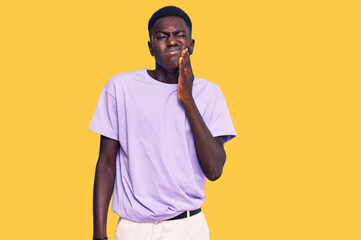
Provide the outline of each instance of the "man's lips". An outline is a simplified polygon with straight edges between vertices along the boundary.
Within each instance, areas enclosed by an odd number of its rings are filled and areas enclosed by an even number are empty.
[[[170,55],[174,55],[180,53],[182,49],[180,48],[169,48],[171,49],[167,49],[166,52],[166,53]]]

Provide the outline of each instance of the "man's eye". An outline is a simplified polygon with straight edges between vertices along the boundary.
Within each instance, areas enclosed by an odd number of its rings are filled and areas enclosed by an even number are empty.
[[[158,36],[155,38],[160,39],[165,39],[167,37],[165,36]]]
[[[186,37],[186,35],[177,35],[177,37],[181,37],[182,38]]]

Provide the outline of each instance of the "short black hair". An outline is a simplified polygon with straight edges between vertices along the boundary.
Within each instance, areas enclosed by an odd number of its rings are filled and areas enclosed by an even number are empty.
[[[167,6],[158,10],[153,14],[148,23],[149,38],[150,37],[151,39],[151,31],[156,21],[161,18],[170,16],[174,16],[181,17],[185,22],[188,27],[189,27],[191,33],[192,31],[192,24],[190,19],[188,15],[181,9],[177,7],[173,6]]]

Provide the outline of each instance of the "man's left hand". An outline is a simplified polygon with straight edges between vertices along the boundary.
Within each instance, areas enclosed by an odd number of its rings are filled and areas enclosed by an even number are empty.
[[[192,89],[194,77],[191,66],[190,60],[190,56],[188,48],[187,48],[182,51],[181,56],[179,59],[179,66],[178,87],[178,98],[181,103],[183,103],[186,101],[192,101],[193,99],[192,93]]]

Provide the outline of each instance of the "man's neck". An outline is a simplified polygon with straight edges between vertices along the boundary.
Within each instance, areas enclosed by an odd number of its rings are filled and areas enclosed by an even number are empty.
[[[178,73],[178,68],[174,69],[165,69],[157,65],[155,70],[148,70],[148,74],[153,78],[161,82],[167,83],[170,84],[177,84],[178,82],[178,77],[179,71]]]

